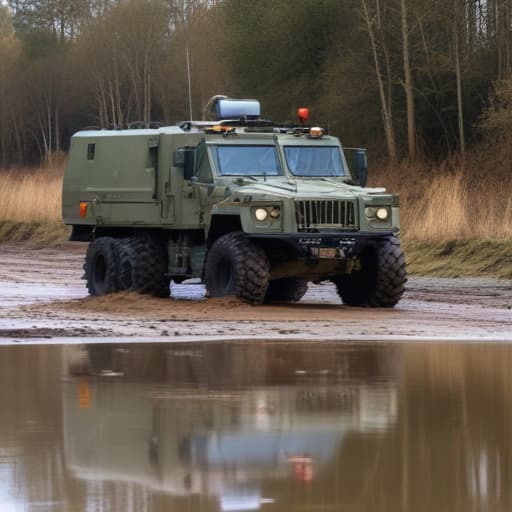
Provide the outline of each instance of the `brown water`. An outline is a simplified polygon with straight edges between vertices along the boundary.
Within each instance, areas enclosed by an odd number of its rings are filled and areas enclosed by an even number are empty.
[[[339,343],[254,343],[0,347],[0,512],[67,511],[177,512],[264,511],[488,511],[510,510],[512,499],[511,439],[512,346],[485,344],[346,345]]]

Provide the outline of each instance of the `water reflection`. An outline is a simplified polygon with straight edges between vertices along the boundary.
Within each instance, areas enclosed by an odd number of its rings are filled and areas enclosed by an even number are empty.
[[[64,435],[67,466],[78,478],[88,481],[110,481],[142,484],[148,490],[167,493],[175,498],[208,499],[209,506],[202,502],[202,509],[221,510],[258,510],[261,506],[275,503],[275,493],[264,493],[264,486],[288,480],[305,483],[315,480],[330,464],[348,436],[354,432],[378,433],[386,430],[397,420],[396,385],[391,379],[398,350],[374,349],[320,349],[304,345],[293,348],[268,345],[247,344],[236,346],[203,345],[182,347],[145,347],[89,346],[84,353],[69,355],[73,377],[64,388]]]
[[[511,419],[508,403],[512,382],[508,370],[512,357],[509,346],[411,345],[272,344],[259,342],[234,344],[41,346],[3,348],[0,360],[0,407],[0,510],[169,511],[201,511],[426,510],[506,510],[510,504],[509,480]]]

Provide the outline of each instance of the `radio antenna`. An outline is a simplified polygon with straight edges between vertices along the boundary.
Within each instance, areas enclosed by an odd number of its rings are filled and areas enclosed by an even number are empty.
[[[188,41],[187,39],[186,46],[186,56],[187,74],[188,88],[189,110],[189,119],[192,120],[193,118],[192,105],[191,84],[190,64],[189,53],[189,48]]]

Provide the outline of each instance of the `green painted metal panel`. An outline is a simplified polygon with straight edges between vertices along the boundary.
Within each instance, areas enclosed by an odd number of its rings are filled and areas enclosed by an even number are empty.
[[[338,138],[328,136],[317,139],[285,133],[252,133],[239,129],[228,135],[206,133],[201,127],[185,129],[176,126],[152,130],[108,130],[79,132],[72,138],[69,160],[63,184],[63,215],[65,223],[110,226],[144,226],[180,230],[208,230],[213,214],[238,216],[245,231],[249,233],[297,233],[303,224],[319,229],[345,229],[371,231],[396,231],[399,227],[399,214],[392,195],[381,189],[362,188],[351,183],[352,177]],[[344,175],[310,177],[292,175],[287,159],[298,154],[295,148],[325,147],[338,148]],[[274,147],[281,171],[281,175],[244,175],[243,147],[262,146]],[[223,175],[216,155],[217,147],[235,146],[243,152],[232,151],[242,162],[239,175]],[[192,179],[185,179],[183,161],[173,156],[178,149],[198,147],[196,172]],[[281,216],[273,221],[258,222],[255,217],[256,207],[268,208],[279,207]],[[384,222],[368,218],[365,213],[368,206],[382,206],[390,209],[389,218]],[[80,201],[89,203],[86,217],[80,217],[79,210]],[[306,150],[303,157],[306,163],[308,155]],[[348,208],[347,213],[337,213]]]

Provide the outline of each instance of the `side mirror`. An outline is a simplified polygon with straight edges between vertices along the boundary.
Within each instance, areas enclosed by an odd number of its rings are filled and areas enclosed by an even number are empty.
[[[195,165],[196,153],[195,149],[188,149],[185,151],[184,168],[184,179],[189,180],[194,176],[195,170]]]
[[[173,155],[173,166],[183,168],[184,179],[189,180],[194,176],[195,169],[196,149],[195,147],[184,147],[176,150]]]
[[[365,149],[358,149],[353,152],[352,166],[355,175],[361,187],[366,187],[367,183],[368,174],[367,153]]]

